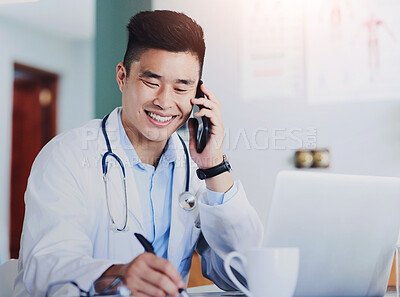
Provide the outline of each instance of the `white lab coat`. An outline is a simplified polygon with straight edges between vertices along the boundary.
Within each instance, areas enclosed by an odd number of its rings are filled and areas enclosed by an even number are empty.
[[[53,282],[67,279],[74,280],[84,289],[88,290],[93,282],[109,267],[114,264],[127,263],[143,252],[143,248],[133,234],[135,232],[143,233],[142,223],[142,212],[134,177],[124,150],[120,145],[117,113],[117,109],[110,114],[106,128],[114,153],[122,159],[126,167],[128,202],[128,232],[113,232],[110,228],[110,221],[106,201],[101,162],[101,157],[107,150],[101,127],[101,120],[92,120],[84,126],[57,136],[43,148],[33,164],[25,196],[26,210],[22,237],[19,264],[19,274],[15,285],[14,296],[43,296],[48,285]],[[196,245],[202,257],[202,271],[223,288],[232,289],[233,285],[227,278],[222,266],[222,260],[228,252],[262,245],[263,228],[255,211],[248,202],[244,190],[238,181],[238,193],[223,205],[210,206],[200,202],[194,211],[184,211],[178,203],[179,194],[185,190],[186,168],[185,154],[177,135],[173,133],[172,137],[177,156],[174,172],[170,237],[168,249],[168,259],[177,267],[183,268],[183,277],[187,278],[193,251]],[[124,218],[124,197],[118,174],[119,166],[111,171],[111,187],[114,194],[109,204],[114,218],[120,226]],[[196,165],[191,161],[190,184],[190,191],[198,197],[205,194],[205,183],[197,178],[195,173]],[[205,238],[199,240],[201,231]],[[243,272],[240,267],[235,267],[239,272]],[[200,229],[198,222],[199,218],[201,223]]]

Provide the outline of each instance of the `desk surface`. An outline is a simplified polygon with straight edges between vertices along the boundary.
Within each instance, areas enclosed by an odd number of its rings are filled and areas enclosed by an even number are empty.
[[[198,287],[188,288],[187,291],[190,296],[191,297],[222,297],[237,296],[235,297],[242,296],[246,296],[239,292],[225,292],[219,289],[217,286],[213,285],[208,285],[206,286],[202,286]],[[388,290],[384,296],[385,297],[396,297],[396,293],[395,288],[389,286]]]
[[[239,292],[227,292],[223,291],[220,289],[215,285],[206,285],[208,286],[203,286],[188,288],[187,291],[190,296],[191,297],[220,297],[237,296],[235,297],[242,296],[246,296]]]

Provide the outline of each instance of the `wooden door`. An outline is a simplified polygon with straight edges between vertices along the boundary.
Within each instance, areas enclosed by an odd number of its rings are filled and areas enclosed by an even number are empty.
[[[57,75],[29,67],[15,63],[13,99],[12,132],[11,174],[10,195],[10,256],[18,259],[21,232],[22,228],[25,208],[24,203],[24,194],[26,189],[27,181],[33,161],[41,149],[56,133],[56,105],[57,83],[58,79]]]

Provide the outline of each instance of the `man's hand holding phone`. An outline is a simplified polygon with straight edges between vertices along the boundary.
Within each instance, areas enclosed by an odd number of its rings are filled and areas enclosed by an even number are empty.
[[[193,114],[197,117],[207,117],[211,125],[211,130],[206,145],[200,154],[197,150],[197,133],[198,123],[196,119],[192,118],[190,119],[188,124],[190,135],[190,139],[189,148],[192,159],[197,164],[200,169],[207,169],[215,166],[223,162],[223,149],[224,127],[222,120],[221,109],[221,104],[212,92],[203,83],[200,88],[206,97],[194,98],[192,100],[192,104],[204,106],[199,110]],[[205,180],[208,189],[218,192],[225,192],[231,188],[233,184],[233,181],[229,172],[225,172],[217,176]]]

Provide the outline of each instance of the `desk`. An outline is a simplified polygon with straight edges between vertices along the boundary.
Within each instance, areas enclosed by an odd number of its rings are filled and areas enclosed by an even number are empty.
[[[385,295],[383,296],[386,297],[394,297],[398,296],[396,294],[396,290],[395,286],[393,287],[394,286],[389,286]]]
[[[187,293],[192,297],[222,297],[235,296],[237,297],[242,296],[246,296],[239,292],[226,292],[220,289],[215,285],[205,285],[207,286],[202,286],[189,288],[187,289]]]
[[[200,293],[215,292],[224,292],[215,285],[204,285],[206,286],[202,286],[192,287],[188,288],[187,291],[190,294]]]
[[[187,291],[190,296],[191,297],[222,297],[235,296],[237,297],[242,296],[246,296],[238,292],[225,292],[219,289],[217,286],[213,285],[206,285],[208,286],[203,286],[188,288]],[[388,290],[384,296],[385,297],[396,297],[396,293],[395,288],[389,286]]]

